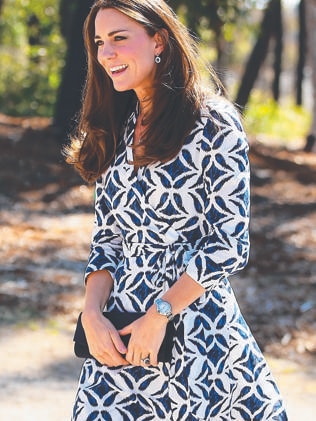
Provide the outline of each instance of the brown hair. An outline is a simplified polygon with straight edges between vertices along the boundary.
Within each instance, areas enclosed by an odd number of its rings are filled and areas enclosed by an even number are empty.
[[[151,100],[151,114],[146,117],[146,131],[142,145],[137,147],[137,154],[134,160],[134,165],[146,165],[159,161],[164,162],[174,157],[182,147],[185,138],[192,129],[196,120],[199,116],[204,97],[201,84],[197,46],[187,30],[179,21],[172,9],[163,0],[98,0],[93,5],[84,25],[84,37],[88,60],[88,67],[81,111],[76,131],[71,137],[71,145],[65,149],[66,161],[72,163],[86,181],[92,182],[105,171],[114,157],[122,125],[127,117],[132,105],[136,103],[137,98],[133,91],[119,92],[115,91],[111,80],[97,60],[97,48],[94,41],[95,31],[95,18],[100,9],[113,8],[127,15],[142,25],[150,36],[159,33],[165,45],[161,57],[161,63],[156,66],[155,83]],[[211,75],[218,88],[222,86],[212,70]]]

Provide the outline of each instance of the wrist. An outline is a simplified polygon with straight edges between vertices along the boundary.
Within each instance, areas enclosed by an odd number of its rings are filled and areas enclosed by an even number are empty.
[[[173,320],[174,316],[172,312],[172,308],[171,303],[161,298],[157,298],[155,301],[156,311],[158,314],[164,317],[169,321]]]
[[[160,323],[158,324],[166,325],[168,322],[168,318],[165,316],[158,313],[156,304],[154,304],[147,310],[146,315],[147,315],[156,322],[155,323],[155,324]]]
[[[95,320],[101,316],[102,315],[102,311],[100,308],[96,307],[85,307],[82,312],[82,316],[81,316],[83,321],[91,321]]]

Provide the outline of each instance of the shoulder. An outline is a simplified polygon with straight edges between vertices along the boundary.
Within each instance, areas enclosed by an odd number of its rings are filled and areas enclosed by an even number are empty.
[[[212,99],[206,100],[201,109],[201,119],[204,123],[206,125],[214,126],[214,130],[217,131],[228,129],[244,132],[242,125],[240,116],[237,110],[233,105],[233,104],[224,98],[220,97]]]
[[[216,149],[230,149],[233,147],[241,147],[248,148],[248,142],[241,122],[241,118],[239,113],[232,103],[225,99],[220,97],[216,97],[205,101],[201,109],[200,118],[198,123],[201,139],[201,145],[203,150]]]

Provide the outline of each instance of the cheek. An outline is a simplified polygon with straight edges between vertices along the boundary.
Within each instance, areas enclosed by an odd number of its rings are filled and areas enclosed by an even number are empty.
[[[96,54],[96,58],[98,62],[98,63],[102,65],[102,55],[100,50],[98,50]]]
[[[154,57],[151,57],[149,56],[146,61],[145,66],[144,64],[144,69],[146,69],[146,73],[149,75],[154,76],[156,71],[156,66],[157,66],[154,61]]]
[[[106,72],[107,74],[108,72],[104,63],[102,59],[101,55],[98,54],[96,58],[98,63],[99,63],[99,64]]]
[[[146,69],[147,73],[149,71],[153,71],[155,67],[155,60],[154,62],[155,57],[153,54],[149,53],[145,54],[143,54],[139,56],[139,62],[142,68],[145,69]]]

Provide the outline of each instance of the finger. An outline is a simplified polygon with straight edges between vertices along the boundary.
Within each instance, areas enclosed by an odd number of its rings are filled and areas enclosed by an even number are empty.
[[[136,366],[140,366],[144,364],[142,363],[141,358],[141,351],[136,348],[132,347],[130,348],[129,346],[128,351],[125,357],[127,361],[129,361],[132,365]]]
[[[111,341],[106,343],[93,344],[93,349],[90,349],[90,352],[93,357],[102,364],[109,366],[115,366],[124,365],[128,364],[122,354],[125,354],[127,350],[125,346],[122,342],[120,337],[116,330],[109,332]]]
[[[149,356],[150,361],[150,365],[155,366],[159,365],[158,364],[158,359],[157,354],[153,353],[150,353]]]
[[[110,367],[124,366],[129,364],[120,354],[115,351],[117,350],[113,350],[113,353],[109,354],[104,352],[102,354],[96,355],[94,357],[97,361],[103,365],[106,365]]]
[[[127,352],[125,356],[126,362],[127,360],[130,364],[135,365],[134,362],[133,357],[133,353],[131,349],[129,348],[128,347]]]
[[[118,332],[117,331],[113,331],[112,333],[111,331],[111,339],[115,347],[119,353],[124,355],[125,354],[127,353],[127,349],[122,340]]]
[[[119,358],[114,358],[112,359],[113,361],[112,365],[113,367],[124,366],[130,365],[130,363],[124,359],[124,358],[120,356]]]
[[[134,350],[133,359],[134,365],[139,366],[143,365],[142,356],[142,355],[140,351],[136,352]]]
[[[141,361],[140,359],[142,365],[146,367],[150,365],[152,365],[151,362],[150,358],[150,354],[147,353],[147,355],[141,357]]]
[[[122,336],[128,335],[132,333],[132,325],[130,324],[119,330],[118,331],[119,335]]]
[[[109,356],[109,357],[111,360],[112,367],[113,366],[118,366],[125,365],[129,365],[129,361],[128,363],[125,358],[119,353],[115,350]]]
[[[120,361],[112,360],[114,359],[109,360],[106,358],[96,358],[96,360],[101,364],[110,367],[119,367],[126,366],[130,365],[130,363],[123,359]]]
[[[149,364],[144,363],[144,359],[147,359],[148,361],[149,352],[142,350],[145,348],[138,346],[133,346],[133,364],[139,366],[145,366]]]

